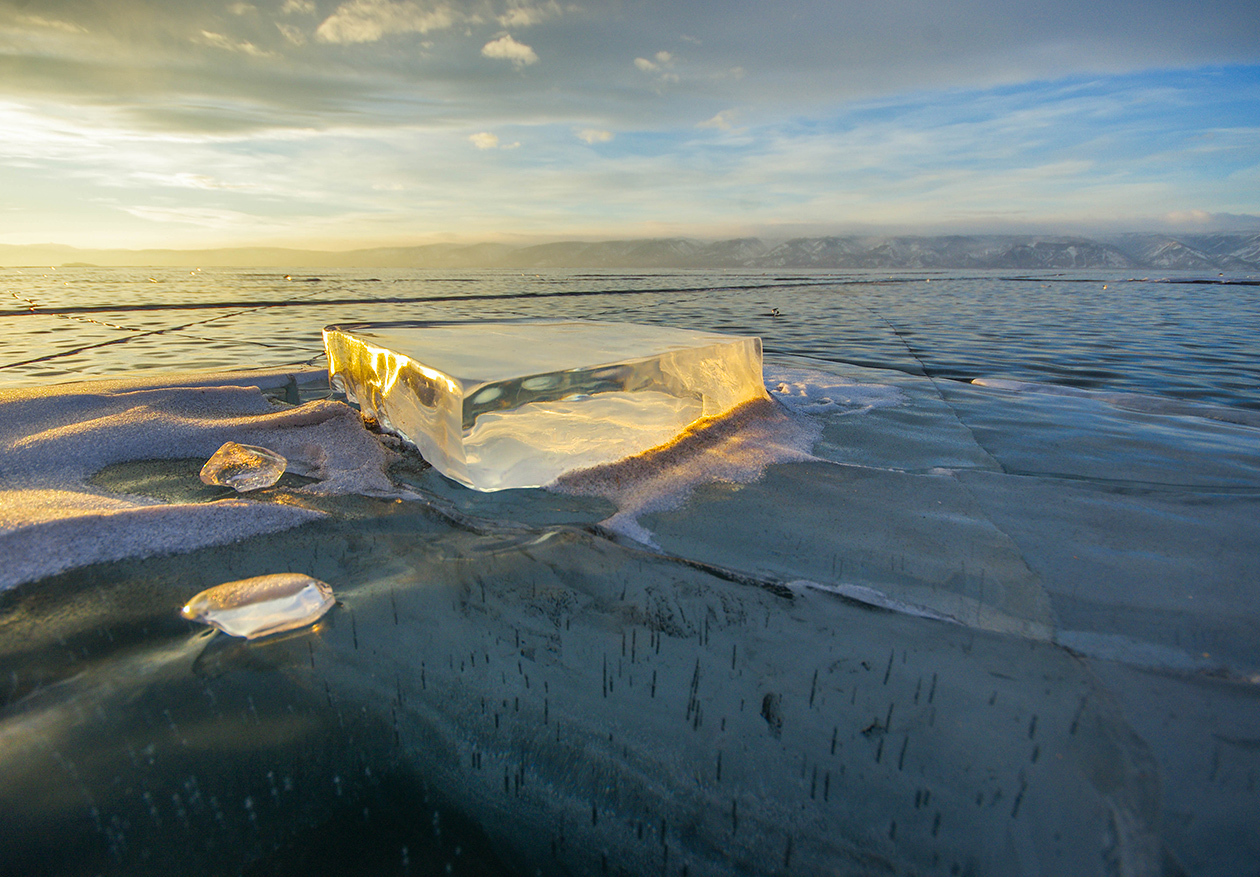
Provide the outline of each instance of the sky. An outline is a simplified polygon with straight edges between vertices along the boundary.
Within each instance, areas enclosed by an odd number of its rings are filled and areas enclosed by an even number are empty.
[[[762,236],[872,233],[1186,231],[1260,228],[1260,10],[1253,0],[881,0],[723,0],[0,0],[0,244],[60,243],[83,247],[295,246],[337,249],[450,241]]]

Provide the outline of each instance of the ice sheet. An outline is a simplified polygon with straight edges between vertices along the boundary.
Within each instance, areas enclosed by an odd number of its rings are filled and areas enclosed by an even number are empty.
[[[568,471],[608,463],[668,442],[697,419],[720,415],[746,402],[767,397],[761,374],[760,339],[655,326],[587,321],[525,321],[356,324],[326,327],[324,334],[331,380],[383,426],[410,441],[442,474],[480,491],[543,486]]]
[[[144,562],[97,610],[98,625],[118,631],[130,611],[157,633],[126,643],[107,643],[97,627],[78,631],[63,611],[65,585],[13,620],[15,639],[41,656],[84,655],[23,701],[0,723],[0,803],[12,814],[5,838],[15,855],[57,870],[66,855],[85,869],[136,872],[151,849],[167,870],[200,874],[206,857],[248,861],[271,852],[293,826],[324,826],[329,807],[347,807],[354,834],[385,845],[396,867],[400,842],[382,830],[383,808],[361,796],[397,771],[425,783],[397,806],[429,838],[459,830],[452,809],[489,834],[466,857],[491,848],[508,851],[513,870],[461,869],[473,873],[601,874],[604,861],[633,876],[671,872],[704,875],[963,873],[1017,877],[1038,872],[1097,876],[1158,874],[1157,778],[1144,745],[1128,730],[1083,662],[1056,646],[868,605],[801,583],[779,588],[563,527],[537,531],[485,520],[475,533],[418,514],[323,523],[273,536],[275,555],[305,559],[311,573],[337,584],[345,608],[309,634],[238,643],[159,623],[170,607],[143,602],[145,584],[227,567],[252,572],[277,561],[243,545]],[[96,807],[108,832],[97,831],[88,808]]]

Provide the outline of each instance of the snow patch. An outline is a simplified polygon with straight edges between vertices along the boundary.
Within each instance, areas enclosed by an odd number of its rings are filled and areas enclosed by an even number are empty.
[[[767,367],[763,371],[770,396],[792,411],[804,414],[837,413],[862,413],[876,408],[893,407],[903,404],[905,397],[895,386],[860,383],[846,378],[811,369]]]

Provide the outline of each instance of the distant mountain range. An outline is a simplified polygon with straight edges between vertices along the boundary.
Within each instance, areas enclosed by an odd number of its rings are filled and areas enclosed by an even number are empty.
[[[818,270],[981,269],[1029,270],[1094,269],[1260,272],[1260,232],[1171,236],[1143,233],[1097,238],[1054,236],[981,235],[931,236],[836,236],[799,238],[778,242],[747,238],[711,242],[679,238],[590,242],[570,241],[531,245],[483,244],[445,244],[336,251],[319,251],[275,248],[236,248],[201,250],[86,250],[57,245],[21,246],[0,245],[0,266],[142,266],[146,267],[397,268],[558,270],[563,269],[675,269]]]

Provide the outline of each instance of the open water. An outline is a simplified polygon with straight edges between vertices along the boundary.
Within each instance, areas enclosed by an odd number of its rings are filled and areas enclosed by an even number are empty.
[[[897,274],[323,272],[0,269],[0,669],[0,873],[495,874],[1260,874],[1260,284],[1248,277],[930,272]],[[775,409],[682,454],[559,489],[478,494],[448,482],[395,442],[362,430],[321,380],[321,327],[336,322],[495,317],[594,318],[759,335]],[[332,583],[340,604],[315,628],[247,643],[184,622],[177,610],[195,592],[225,580],[291,570]],[[240,499],[195,477],[208,453],[232,436],[281,449],[295,464],[277,487]],[[128,384],[51,385],[91,378],[127,378]]]

